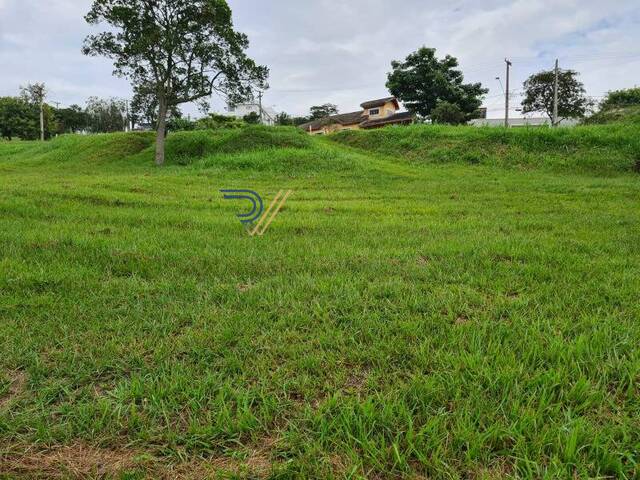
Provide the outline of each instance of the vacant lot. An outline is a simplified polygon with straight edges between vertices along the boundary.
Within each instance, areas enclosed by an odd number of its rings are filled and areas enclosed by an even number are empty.
[[[253,128],[235,131],[178,133],[168,136],[168,167],[152,166],[152,136],[131,134],[60,138],[48,143],[0,143],[0,477],[206,478],[217,474],[235,478],[636,478],[640,473],[640,175],[632,171],[640,156],[640,128],[608,126],[554,131],[513,131],[420,127],[338,135],[330,139],[311,138],[290,129]],[[235,216],[245,205],[221,199],[220,188],[254,189],[270,201],[281,188],[296,191],[264,237],[249,237]]]

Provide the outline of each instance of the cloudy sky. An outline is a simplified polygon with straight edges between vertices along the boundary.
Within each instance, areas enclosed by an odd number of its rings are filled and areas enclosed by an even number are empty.
[[[364,100],[386,96],[385,81],[392,59],[401,59],[422,45],[438,48],[439,55],[449,54],[458,57],[467,81],[480,81],[491,90],[485,100],[491,118],[503,116],[503,91],[497,76],[504,82],[504,57],[513,60],[513,103],[518,104],[522,81],[532,73],[551,66],[558,56],[562,67],[579,70],[589,95],[600,98],[606,91],[640,84],[640,2],[636,0],[464,0],[316,0],[312,2],[296,0],[229,0],[237,29],[249,35],[252,55],[258,62],[271,67],[270,89],[265,95],[265,103],[292,114],[305,114],[310,106],[327,102],[336,103],[342,112],[355,111]],[[112,78],[109,60],[84,57],[80,52],[82,40],[90,30],[83,19],[91,0],[0,0],[0,96],[16,94],[20,85],[29,82],[44,81],[50,90],[49,100],[66,105],[74,103],[83,104],[89,95],[126,97],[131,93],[126,80]],[[212,109],[222,111],[222,99],[214,99]]]

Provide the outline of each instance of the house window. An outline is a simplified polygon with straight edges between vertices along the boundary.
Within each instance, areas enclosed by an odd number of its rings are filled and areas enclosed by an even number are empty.
[[[370,109],[369,111],[369,115],[378,115],[380,113],[380,109],[378,108],[374,109]]]

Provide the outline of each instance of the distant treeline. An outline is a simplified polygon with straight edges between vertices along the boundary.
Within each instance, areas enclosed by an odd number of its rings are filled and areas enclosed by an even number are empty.
[[[35,140],[41,137],[41,113],[44,140],[60,134],[77,133],[109,133],[130,130],[154,130],[157,122],[157,106],[148,98],[135,96],[131,102],[123,99],[90,97],[84,107],[77,105],[61,108],[56,107],[45,101],[46,91],[43,84],[33,84],[21,89],[20,95],[13,97],[0,97],[0,138],[9,139]],[[218,128],[240,128],[252,123],[259,123],[258,115],[249,115],[243,119],[211,113],[195,121],[184,117],[179,109],[173,108],[168,114],[167,131],[218,129]]]
[[[128,106],[126,101],[114,98],[106,99],[101,99],[94,97],[89,98],[84,108],[78,105],[73,105],[63,108],[58,108],[40,99],[30,96],[27,90],[23,88],[22,95],[13,97],[0,97],[0,135],[6,139],[20,138],[26,140],[32,140],[40,138],[41,132],[41,113],[44,138],[48,139],[58,134],[83,132],[102,133],[121,131],[132,127],[136,120],[135,116],[128,113]]]

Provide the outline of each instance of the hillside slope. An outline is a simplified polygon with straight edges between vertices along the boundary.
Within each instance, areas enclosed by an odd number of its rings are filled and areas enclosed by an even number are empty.
[[[526,128],[505,130],[496,128],[457,127],[422,125],[408,127],[363,131],[344,131],[329,137],[336,143],[383,154],[417,165],[430,165],[452,163],[479,165],[494,165],[512,168],[528,169],[535,168],[560,172],[577,172],[609,175],[635,171],[640,163],[640,126],[618,125],[552,129],[544,128]]]
[[[490,160],[506,158],[509,151],[543,139],[502,132],[468,132],[464,129],[382,131],[353,135],[355,149],[328,138],[313,138],[295,129],[252,128],[245,130],[169,134],[167,166],[153,165],[153,136],[134,134],[62,137],[50,142],[0,143],[0,477],[14,478],[232,479],[563,478],[636,478],[639,464],[640,292],[640,183],[638,175],[615,171],[609,176],[573,168],[579,152],[605,151],[622,161],[629,147],[608,138],[545,145],[553,165],[498,166],[498,161],[459,160],[474,135],[491,146]],[[220,189],[252,189],[269,205],[280,189],[294,191],[264,236],[249,236],[237,216],[251,205],[223,198]],[[439,164],[425,139],[429,134],[439,149]],[[397,142],[403,143],[407,156],[397,154]]]
[[[593,115],[587,118],[584,122],[587,125],[623,124],[640,126],[640,106],[629,106],[625,107],[609,108],[597,112]]]

